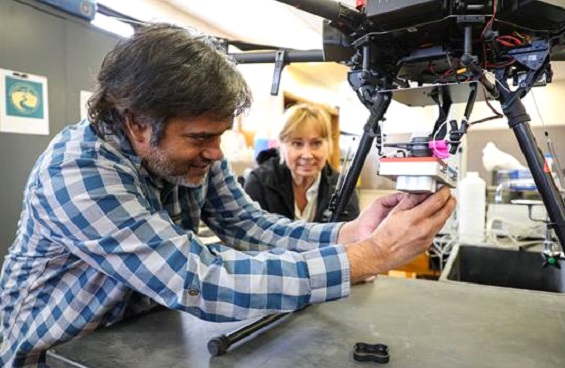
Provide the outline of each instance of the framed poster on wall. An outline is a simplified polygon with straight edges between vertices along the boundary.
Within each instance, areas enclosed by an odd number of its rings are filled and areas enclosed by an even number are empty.
[[[4,69],[0,69],[0,132],[26,134],[49,135],[49,122],[47,84],[47,78],[40,76]]]

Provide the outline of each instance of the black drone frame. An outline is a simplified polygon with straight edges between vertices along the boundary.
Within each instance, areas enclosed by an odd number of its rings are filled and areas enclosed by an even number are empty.
[[[474,72],[474,83],[470,83],[470,91],[463,119],[459,127],[453,127],[450,133],[451,153],[455,153],[458,143],[467,130],[468,122],[477,94],[477,85],[482,84],[491,97],[499,101],[509,126],[515,135],[549,216],[548,227],[552,228],[562,247],[565,243],[565,204],[551,173],[544,169],[545,158],[537,143],[530,126],[530,119],[521,100],[543,76],[551,74],[550,55],[552,44],[549,39],[540,39],[527,46],[515,49],[513,56],[523,71],[517,88],[512,91],[506,82],[510,77],[511,66],[503,63],[498,67],[490,68],[496,81],[485,77],[486,71],[481,68],[472,52],[471,23],[479,21],[476,17],[460,17],[464,35],[462,48],[464,52],[460,59],[462,64]],[[393,92],[402,82],[378,72],[378,66],[373,65],[371,57],[375,53],[372,33],[368,32],[354,41],[353,45],[357,52],[357,64],[348,72],[348,82],[371,114],[364,126],[359,146],[341,186],[337,188],[330,202],[329,211],[329,221],[335,221],[344,209],[355,188],[366,158],[375,140],[378,148],[382,144],[380,126],[392,99]],[[286,64],[298,62],[313,62],[328,61],[327,50],[311,50],[307,51],[287,50],[232,54],[238,63],[275,63],[275,70],[271,94],[277,94],[282,71]],[[318,0],[276,0],[321,17],[334,28],[349,31],[361,23],[362,14],[337,2]],[[450,90],[439,85],[431,97],[438,101],[440,96],[444,104],[440,106],[440,117],[433,129],[443,129],[439,136],[445,134],[445,123],[451,104]],[[544,257],[562,258],[563,253],[545,250]]]
[[[561,250],[543,249],[544,265],[559,267],[559,260],[564,259],[563,247],[565,243],[565,206],[563,198],[549,170],[545,170],[545,158],[537,143],[530,126],[530,118],[521,100],[542,77],[551,78],[550,53],[555,40],[540,39],[524,47],[517,48],[512,56],[521,67],[521,75],[516,89],[511,90],[507,82],[511,75],[511,66],[504,63],[495,64],[488,73],[482,69],[472,51],[472,23],[481,21],[480,17],[463,17],[458,18],[464,31],[461,64],[472,71],[474,77],[469,86],[468,99],[461,124],[450,122],[449,140],[452,154],[456,152],[459,142],[467,130],[469,120],[477,95],[478,86],[482,85],[489,95],[500,102],[503,113],[516,137],[548,214],[547,229],[553,229],[561,246]],[[382,148],[380,124],[393,98],[393,91],[398,88],[409,88],[409,84],[386,73],[379,73],[373,62],[374,49],[373,34],[367,33],[356,39],[353,45],[357,52],[355,65],[348,72],[348,81],[370,114],[364,126],[362,136],[356,153],[343,179],[330,200],[328,220],[335,221],[344,209],[355,188],[366,158],[375,140],[378,149]],[[341,54],[338,46],[334,49],[328,50],[312,50],[308,51],[286,50],[232,54],[238,63],[275,63],[275,69],[271,93],[277,95],[283,69],[288,63],[332,61],[325,52]],[[363,19],[362,14],[337,2],[326,0],[276,0],[324,18],[326,23],[341,31],[354,32]],[[271,314],[232,333],[211,340],[208,347],[212,355],[225,354],[230,346],[284,317],[290,313]],[[453,101],[449,85],[437,85],[428,96],[438,105],[440,114],[434,126],[433,136],[444,137],[447,132],[446,120]],[[561,31],[559,43],[565,43],[565,27]],[[329,43],[339,44],[342,40],[334,40]]]

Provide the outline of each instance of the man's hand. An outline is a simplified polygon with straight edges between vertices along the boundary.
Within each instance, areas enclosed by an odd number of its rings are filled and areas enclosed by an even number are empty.
[[[429,248],[436,233],[440,230],[455,208],[456,203],[448,188],[444,187],[433,195],[423,194],[396,194],[388,196],[374,202],[355,220],[348,224],[350,233],[345,232],[343,236],[350,236],[354,241],[348,244],[346,250],[350,264],[351,279],[353,283],[404,264]]]
[[[405,193],[398,192],[379,199],[374,201],[361,213],[356,221],[358,221],[357,230],[357,240],[365,239],[368,236],[375,231],[380,224],[396,206],[409,196]]]
[[[356,242],[368,237],[388,215],[394,207],[398,205],[407,195],[406,193],[397,192],[375,200],[361,212],[357,219],[351,221],[343,225],[339,232],[338,242],[344,244]]]

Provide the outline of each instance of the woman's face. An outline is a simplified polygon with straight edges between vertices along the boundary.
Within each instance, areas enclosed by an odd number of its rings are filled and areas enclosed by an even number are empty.
[[[318,124],[312,121],[305,121],[300,127],[300,129],[289,137],[283,142],[283,153],[286,164],[292,174],[293,178],[300,180],[307,179],[315,179],[326,163],[329,155],[329,143],[327,139],[322,137]]]

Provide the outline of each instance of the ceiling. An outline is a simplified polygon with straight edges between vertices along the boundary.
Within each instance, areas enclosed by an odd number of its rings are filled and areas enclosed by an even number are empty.
[[[322,18],[305,12],[288,5],[272,0],[207,0],[160,0],[210,25],[237,40],[251,43],[303,50],[322,48]],[[354,0],[340,1],[346,5],[354,6]]]
[[[272,46],[278,48],[288,48],[301,50],[322,49],[322,18],[305,12],[288,5],[272,0],[137,0],[133,9],[131,0],[97,0],[110,7],[123,10],[124,14],[134,14],[146,6],[146,15],[137,14],[137,18],[145,20],[173,18],[170,15],[185,16],[185,22],[208,33],[224,38],[254,44]],[[347,67],[334,63],[293,63],[292,68],[306,74],[312,79],[325,85],[340,85],[346,81]],[[565,62],[553,63],[555,79],[565,79]],[[343,4],[354,8],[355,0],[340,0]]]
[[[166,3],[220,31],[231,39],[254,44],[272,46],[278,48],[288,48],[300,50],[322,49],[322,26],[323,18],[300,10],[288,5],[272,0],[216,0],[210,1],[178,0],[160,0]],[[335,63],[292,63],[292,69],[301,73],[318,84],[335,89],[345,88],[348,67]],[[355,0],[339,1],[346,6],[354,7]]]
[[[121,13],[143,21],[167,21],[184,24],[218,37],[251,44],[269,46],[273,48],[286,48],[300,50],[322,50],[322,26],[323,18],[310,14],[274,0],[136,0],[134,7],[131,0],[98,0],[98,2]],[[316,83],[335,90],[349,87],[345,85],[348,68],[342,65],[333,63],[292,63],[292,69],[303,74]],[[340,0],[343,4],[354,8],[355,0]]]

